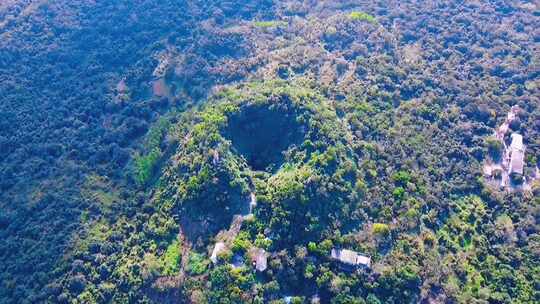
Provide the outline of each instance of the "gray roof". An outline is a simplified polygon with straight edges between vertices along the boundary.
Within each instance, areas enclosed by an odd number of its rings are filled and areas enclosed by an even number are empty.
[[[256,270],[261,272],[266,270],[267,268],[267,260],[268,256],[266,251],[263,249],[257,249],[254,254],[253,258],[255,263],[255,266]]]
[[[351,250],[343,249],[332,249],[331,253],[331,257],[334,259],[338,260],[343,263],[355,266],[360,265],[370,267],[371,263],[371,259],[370,257],[359,254],[358,253]]]
[[[523,144],[523,139],[522,135],[515,133],[512,134],[511,152],[510,169],[510,173],[513,173],[523,175],[524,167],[524,160],[525,148]]]
[[[511,136],[512,140],[511,146],[512,150],[524,150],[523,140],[523,136],[522,135],[517,133],[513,133]]]
[[[518,151],[513,151],[512,154],[510,166],[510,173],[513,173],[523,175],[524,169],[524,152],[522,151],[516,150]]]

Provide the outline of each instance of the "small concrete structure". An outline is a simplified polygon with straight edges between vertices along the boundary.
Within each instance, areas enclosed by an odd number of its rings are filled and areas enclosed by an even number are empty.
[[[371,267],[371,258],[367,256],[361,255],[354,251],[345,249],[332,249],[331,253],[331,257],[336,260],[344,264],[351,266],[358,266]]]
[[[512,142],[510,148],[510,164],[509,173],[514,174],[523,175],[524,169],[524,160],[525,148],[523,144],[523,136],[517,133],[512,133]]]
[[[251,193],[250,196],[250,206],[249,204],[250,209],[250,213],[253,213],[253,210],[257,205],[256,195],[253,193]]]
[[[253,255],[254,264],[257,271],[262,272],[266,270],[267,268],[267,260],[268,256],[267,252],[263,249],[256,249]]]
[[[217,258],[220,253],[226,250],[226,247],[224,242],[217,242],[215,246],[211,255],[210,259],[215,265],[217,262]]]
[[[265,250],[260,248],[253,247],[248,251],[248,255],[251,260],[253,265],[257,271],[262,272],[266,270],[267,268],[267,260],[269,255]]]

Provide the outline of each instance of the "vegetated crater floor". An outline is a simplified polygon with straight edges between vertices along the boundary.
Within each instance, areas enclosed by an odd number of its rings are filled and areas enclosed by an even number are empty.
[[[266,105],[247,105],[238,112],[230,116],[228,125],[225,129],[223,134],[225,138],[231,141],[233,149],[244,158],[252,170],[257,171],[266,171],[271,172],[277,169],[284,161],[284,153],[291,145],[300,143],[304,136],[302,125],[296,120],[297,114],[295,109],[286,107],[281,104]]]

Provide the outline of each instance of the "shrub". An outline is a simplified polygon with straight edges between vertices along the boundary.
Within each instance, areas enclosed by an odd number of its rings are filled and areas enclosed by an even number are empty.
[[[85,288],[87,284],[87,282],[84,276],[82,275],[75,275],[69,279],[69,288],[71,292],[76,293],[81,293]]]
[[[373,294],[369,294],[366,299],[366,303],[369,304],[381,304],[382,302]]]
[[[141,271],[141,275],[144,280],[150,280],[152,279],[160,273],[161,265],[160,261],[156,258],[156,256],[150,253],[146,253],[144,256]]]
[[[258,234],[256,237],[255,241],[254,243],[256,247],[262,248],[268,250],[272,244],[272,240],[271,240],[267,238],[262,234]]]
[[[407,185],[411,180],[412,179],[410,173],[406,171],[402,170],[401,170],[397,172],[392,176],[392,177],[395,183],[401,185]]]
[[[233,255],[231,251],[232,250],[224,250],[219,253],[218,253],[217,257],[219,261],[221,261],[229,263],[231,262]]]
[[[239,252],[245,252],[251,245],[250,241],[249,240],[249,235],[245,232],[240,232],[236,238],[234,240],[232,246],[232,251],[236,253]]]
[[[207,263],[202,255],[197,253],[191,253],[188,263],[187,268],[188,272],[193,275],[199,275],[205,272],[207,267]]]
[[[257,21],[252,24],[256,27],[263,28],[278,27],[283,26],[287,26],[288,24],[287,22],[283,21]]]
[[[149,181],[153,174],[155,167],[161,156],[161,152],[158,148],[154,148],[145,156],[135,156],[135,179],[139,185],[145,185]]]
[[[394,189],[393,194],[394,198],[397,200],[402,200],[404,198],[405,194],[405,189],[402,187],[398,187]]]
[[[163,275],[174,275],[178,273],[181,259],[180,244],[178,240],[174,240],[168,247],[163,257]]]
[[[503,145],[501,141],[494,137],[487,137],[485,141],[488,152],[492,158],[497,159],[501,157],[503,149]]]
[[[532,192],[536,197],[540,197],[540,180],[536,180],[532,182],[531,186]]]
[[[333,242],[331,240],[327,239],[326,239],[319,244],[318,248],[321,255],[329,255],[331,250],[333,246]]]
[[[371,15],[364,12],[355,11],[350,13],[349,18],[355,21],[365,21],[373,24],[377,23],[377,21],[375,17]]]
[[[170,127],[170,122],[164,118],[160,118],[156,123],[149,131],[146,137],[145,142],[145,148],[149,150],[156,148],[159,148],[160,145],[167,132]]]
[[[374,223],[372,229],[373,233],[377,235],[384,236],[388,235],[390,233],[390,229],[388,225],[387,224],[379,223]]]
[[[360,178],[359,177],[356,181],[355,186],[355,190],[356,190],[358,194],[362,195],[362,196],[366,194],[367,190],[367,186],[364,180]]]
[[[314,253],[318,251],[317,244],[314,242],[309,242],[308,245],[308,251],[312,253]]]
[[[328,239],[326,239],[319,243],[318,245],[314,242],[309,242],[307,248],[310,253],[315,254],[322,256],[326,256],[329,255],[331,250],[333,246],[333,244],[332,240]]]

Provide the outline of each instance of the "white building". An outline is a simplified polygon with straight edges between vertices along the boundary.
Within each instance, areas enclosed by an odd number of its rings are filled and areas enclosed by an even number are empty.
[[[226,249],[225,243],[221,242],[217,242],[215,246],[211,255],[210,259],[215,265],[217,262],[218,255]]]
[[[517,133],[512,133],[512,142],[510,148],[510,158],[509,173],[514,174],[523,175],[524,169],[524,161],[525,147],[523,144],[523,136]]]
[[[369,268],[371,265],[371,258],[357,253],[351,250],[343,249],[332,249],[331,254],[332,258],[350,266],[364,266]]]
[[[268,265],[268,258],[269,254],[264,249],[260,248],[253,247],[248,250],[248,255],[251,260],[252,264],[258,272],[263,272],[267,269]]]
[[[266,270],[267,268],[267,260],[268,256],[265,250],[263,249],[257,249],[254,256],[254,261],[255,267],[257,271],[262,272]]]

